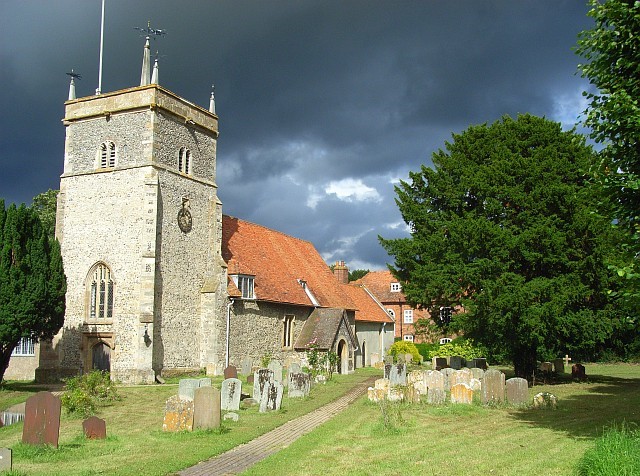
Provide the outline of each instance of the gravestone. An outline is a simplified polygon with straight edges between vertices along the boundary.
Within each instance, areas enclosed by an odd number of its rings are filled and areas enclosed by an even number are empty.
[[[404,388],[400,387],[394,387],[392,386],[389,391],[387,398],[389,401],[395,402],[399,402],[404,400],[405,399]]]
[[[249,385],[253,386],[254,382],[254,374],[250,374],[252,375],[247,375],[246,380]]]
[[[474,392],[478,392],[481,391],[482,385],[482,383],[480,379],[472,378],[469,383],[469,385]]]
[[[220,391],[216,388],[210,386],[208,387],[201,387],[195,390],[195,394],[193,404],[193,429],[211,429],[220,427],[221,413],[221,398]]]
[[[407,379],[406,364],[398,363],[400,364],[395,364],[391,366],[389,373],[389,378],[391,386],[398,385],[404,386],[407,385]]]
[[[284,387],[280,382],[275,381],[271,383],[268,383],[265,387],[265,391],[262,393],[260,403],[259,412],[263,413],[269,411],[274,411],[280,409],[283,395]]]
[[[311,385],[311,378],[310,374],[300,372],[298,373],[293,373],[289,374],[288,397],[291,398],[297,398],[304,397],[308,396],[310,391]]]
[[[165,412],[162,430],[170,432],[185,431],[192,431],[193,427],[194,408],[194,404],[193,400],[182,398],[178,395],[173,395],[167,400],[165,406]]]
[[[92,416],[83,421],[83,433],[87,439],[106,439],[106,421],[95,416]]]
[[[237,411],[240,407],[242,384],[241,380],[234,378],[224,379],[221,388],[221,410],[228,411]]]
[[[403,354],[398,354],[396,357],[396,363],[405,363],[405,355]]]
[[[452,386],[450,395],[451,403],[472,404],[473,402],[473,391],[470,386],[465,383],[459,383]]]
[[[550,393],[546,392],[542,392],[535,395],[533,399],[533,407],[539,409],[557,409],[557,397]]]
[[[242,361],[241,371],[243,375],[251,375],[252,373],[252,366],[253,364],[252,360],[249,356],[245,356]]]
[[[506,398],[508,403],[514,405],[522,405],[528,403],[529,400],[528,383],[526,379],[515,377],[517,378],[511,378],[506,381]]]
[[[384,360],[385,365],[388,364],[393,364],[393,356],[391,355],[385,355],[383,360]]]
[[[301,367],[299,363],[294,362],[293,364],[292,362],[288,369],[288,373],[291,374],[297,373],[301,373],[302,371]]]
[[[463,358],[459,356],[451,356],[449,360],[449,366],[454,369],[456,370],[460,370],[462,368],[463,364]]]
[[[283,379],[283,368],[282,363],[276,360],[273,360],[269,362],[268,367],[273,373],[273,377],[274,381],[282,383]]]
[[[482,384],[482,400],[483,404],[498,403],[502,403],[504,400],[505,384],[505,375],[501,372],[495,369],[486,370]]]
[[[572,378],[577,379],[586,379],[586,371],[585,367],[581,364],[577,363],[572,366]]]
[[[473,368],[478,368],[484,370],[488,369],[487,368],[486,358],[475,358],[470,360],[467,364],[468,367]]]
[[[385,363],[384,367],[384,371],[383,378],[388,379],[391,371],[391,367],[394,365],[392,364]]]
[[[387,395],[387,391],[386,393],[383,389],[369,387],[367,391],[367,394],[369,401],[376,402],[382,401],[386,399]]]
[[[380,363],[380,354],[376,352],[374,352],[370,354],[370,365],[374,367],[379,361]]]
[[[430,370],[432,371],[427,371],[425,379],[426,381],[427,388],[441,388],[444,392],[444,375],[440,371]]]
[[[274,380],[273,371],[269,369],[263,368],[258,370],[254,373],[253,392],[252,397],[258,401],[261,401],[261,396],[267,384]]]
[[[413,361],[413,355],[410,353],[406,353],[404,356],[406,364],[407,363],[412,363]]]
[[[389,379],[385,378],[381,378],[383,379],[379,379],[375,380],[374,387],[376,389],[382,390],[385,394],[385,395],[388,394],[391,385]]]
[[[448,367],[441,369],[440,372],[444,377],[444,390],[449,391],[451,386],[451,376],[456,370],[452,368]]]
[[[442,357],[434,357],[433,360],[433,368],[436,370],[440,370],[448,367],[448,363],[446,358]]]
[[[230,365],[224,369],[224,379],[229,379],[234,378],[232,379],[237,379],[238,375],[236,366]]]
[[[470,369],[472,374],[473,378],[480,380],[481,380],[484,378],[484,374],[485,372],[482,368],[476,367]]]
[[[451,374],[450,379],[450,386],[461,383],[464,383],[468,385],[473,377],[473,374],[470,369],[464,368],[460,370],[457,370]]]
[[[542,362],[539,366],[539,370],[543,372],[552,372],[553,370],[553,365],[551,362],[545,361],[547,362]]]
[[[559,374],[564,373],[564,360],[561,358],[557,358],[559,359],[554,359],[553,363],[554,371],[555,372]]]
[[[59,433],[61,409],[61,401],[59,397],[55,396],[49,392],[43,391],[37,393],[28,399],[25,404],[25,413],[22,442],[33,445],[47,444],[57,448],[58,446]]]
[[[211,386],[211,378],[204,378],[202,379],[181,379],[179,382],[178,396],[179,396],[185,399],[192,400],[194,399],[195,391],[198,388],[202,387]]]
[[[7,471],[7,472],[12,471],[12,450],[8,448],[0,448],[0,473]]]
[[[239,414],[234,412],[228,412],[223,416],[223,420],[230,420],[236,422],[239,420]]]
[[[445,403],[446,395],[444,389],[436,387],[429,387],[427,395],[427,403],[436,405],[440,405]]]
[[[427,388],[426,371],[414,370],[409,373],[407,377],[407,385],[413,388],[415,388],[418,393],[425,396],[427,392]]]

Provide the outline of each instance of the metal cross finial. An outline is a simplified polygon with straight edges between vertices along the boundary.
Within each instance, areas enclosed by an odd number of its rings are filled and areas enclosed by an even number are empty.
[[[74,79],[78,79],[78,80],[82,79],[82,78],[81,74],[75,73],[73,69],[73,67],[71,71],[72,72],[69,72],[65,73]]]
[[[151,37],[155,39],[156,38],[163,35],[166,35],[166,30],[162,29],[157,29],[151,28],[149,20],[146,28],[135,27],[133,28],[137,30],[144,34],[143,36]]]

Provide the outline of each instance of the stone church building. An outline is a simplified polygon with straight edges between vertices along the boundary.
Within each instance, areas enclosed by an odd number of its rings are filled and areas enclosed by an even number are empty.
[[[363,286],[352,286],[334,276],[311,243],[232,217],[223,216],[216,178],[216,153],[219,126],[212,93],[208,110],[188,101],[157,84],[157,62],[151,73],[147,38],[140,86],[76,99],[73,79],[63,121],[66,131],[63,172],[61,176],[56,223],[68,285],[64,326],[52,342],[40,343],[35,378],[40,381],[58,379],[94,369],[110,370],[113,378],[124,383],[152,383],[158,375],[203,369],[213,375],[229,364],[239,365],[247,355],[257,363],[264,354],[283,360],[290,356],[302,358],[311,345],[340,354],[339,372],[351,372],[356,366],[371,365],[381,358],[393,341],[394,322],[382,305]]]

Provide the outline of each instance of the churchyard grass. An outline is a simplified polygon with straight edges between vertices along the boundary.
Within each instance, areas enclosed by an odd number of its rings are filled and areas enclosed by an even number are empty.
[[[515,409],[503,406],[489,408],[478,405],[447,405],[435,407],[424,404],[398,404],[402,422],[385,429],[379,406],[363,399],[355,403],[341,414],[280,452],[257,464],[242,475],[268,475],[276,467],[280,476],[305,474],[340,475],[489,475],[574,475],[579,462],[587,450],[592,448],[605,429],[623,421],[634,429],[640,422],[640,365],[607,365],[587,364],[588,381],[573,383],[568,377],[553,385],[539,385],[529,389],[530,397],[539,392],[551,392],[560,398],[558,410]]]
[[[324,385],[314,387],[309,397],[302,399],[284,399],[282,410],[260,414],[257,407],[239,411],[240,418],[238,422],[225,421],[221,430],[172,433],[162,431],[165,400],[178,392],[178,385],[163,385],[120,387],[119,392],[123,400],[98,409],[98,416],[107,421],[107,440],[86,440],[82,434],[82,419],[62,413],[59,449],[27,446],[21,443],[23,423],[0,428],[0,447],[8,447],[13,449],[14,470],[19,474],[52,476],[57,475],[162,475],[172,473],[246,442],[292,419],[336,399],[357,383],[379,373],[370,368],[351,375],[334,375],[333,380]],[[222,379],[217,377],[212,384],[219,387]],[[243,386],[245,393],[251,393],[249,386]],[[9,400],[9,389],[2,398]]]

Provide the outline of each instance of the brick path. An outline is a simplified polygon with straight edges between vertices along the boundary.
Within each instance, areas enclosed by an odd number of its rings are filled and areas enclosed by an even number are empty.
[[[239,473],[272,454],[289,445],[301,436],[311,431],[343,410],[351,403],[366,393],[367,388],[373,384],[375,377],[355,386],[340,398],[313,411],[288,422],[281,426],[249,442],[232,449],[216,457],[179,472],[180,476],[213,476],[234,475]]]

